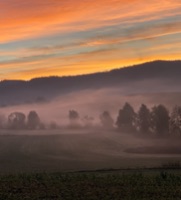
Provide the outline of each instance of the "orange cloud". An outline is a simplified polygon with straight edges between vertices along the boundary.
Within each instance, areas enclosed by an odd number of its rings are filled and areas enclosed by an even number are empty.
[[[143,53],[133,49],[128,48],[123,50],[117,49],[104,49],[85,53],[77,54],[70,56],[55,57],[54,59],[47,57],[40,59],[35,60],[35,59],[23,59],[16,62],[11,62],[7,63],[2,66],[0,64],[0,68],[6,66],[6,70],[10,72],[4,77],[1,74],[1,78],[12,79],[31,79],[32,77],[49,76],[53,75],[64,76],[83,74],[99,72],[104,71],[108,71],[112,69],[133,65],[150,61],[157,60],[176,60],[181,58],[181,54],[179,52],[175,52],[171,54],[170,52],[162,53],[164,49],[170,49],[174,47],[171,43],[170,45],[156,46],[158,47],[148,49],[144,51],[145,55],[138,55]]]
[[[142,20],[146,21],[152,19],[153,17],[158,19],[166,15],[174,15],[181,12],[177,10],[181,7],[180,1],[174,0],[149,1],[149,2],[142,0],[133,0],[129,1],[123,0],[103,0],[95,1],[89,0],[85,1],[79,0],[64,0],[60,1],[52,0],[25,0],[27,1],[19,0],[8,0],[0,3],[0,10],[5,11],[0,14],[0,21],[1,25],[0,30],[1,33],[0,42],[7,42],[13,40],[18,40],[27,38],[31,38],[49,35],[53,33],[69,32],[77,30],[84,30],[125,22],[134,22],[136,17],[141,17],[137,20]],[[170,12],[177,9],[174,13]]]
[[[181,0],[154,0],[150,1],[140,0],[101,0],[97,1],[89,0],[26,0],[7,0],[0,2],[0,34],[0,46],[3,43],[3,48],[0,47],[0,77],[8,79],[28,79],[39,76],[58,75],[75,75],[103,71],[152,60],[157,59],[181,59],[181,51],[177,50],[180,44],[179,36],[173,43],[163,37],[170,36],[174,38],[176,33],[181,33],[181,22],[178,16],[181,16]],[[55,34],[65,36],[57,40],[57,44],[39,44],[38,41],[43,38],[48,36],[54,38]],[[24,47],[22,40],[29,40],[29,46]],[[37,46],[32,46],[31,43],[36,37]],[[116,30],[108,31],[113,27],[119,27]],[[13,45],[13,41],[19,44],[19,46]],[[66,37],[66,43],[62,40]],[[72,33],[71,40],[68,39]]]

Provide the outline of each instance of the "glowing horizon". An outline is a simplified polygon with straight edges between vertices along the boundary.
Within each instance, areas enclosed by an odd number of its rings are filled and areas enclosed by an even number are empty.
[[[65,76],[101,72],[123,67],[156,60],[181,60],[181,4],[180,0],[164,0],[158,1],[154,0],[145,2],[144,0],[102,0],[93,2],[92,0],[80,1],[82,0],[64,0],[60,1],[52,0],[6,0],[6,2],[0,0],[0,8],[3,12],[0,13],[0,19],[1,25],[0,30],[1,34],[0,39],[0,79],[15,79],[28,80],[32,78],[46,76]]]

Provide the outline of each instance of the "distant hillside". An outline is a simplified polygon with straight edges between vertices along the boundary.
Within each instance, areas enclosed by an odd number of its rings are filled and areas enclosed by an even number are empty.
[[[173,92],[171,91],[181,92],[181,61],[155,61],[135,66],[114,70],[108,72],[98,73],[87,75],[76,76],[70,77],[53,77],[39,78],[33,79],[29,81],[4,81],[0,82],[0,105],[3,106],[22,103],[43,102],[51,99],[59,95],[71,92],[87,89],[94,89],[109,88],[113,87],[119,88],[123,91],[128,93],[161,92]]]

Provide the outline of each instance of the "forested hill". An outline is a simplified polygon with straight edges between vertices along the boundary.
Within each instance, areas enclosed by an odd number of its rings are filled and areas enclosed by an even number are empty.
[[[29,81],[14,81],[8,80],[0,82],[0,105],[2,106],[12,104],[32,102],[34,101],[41,102],[48,100],[59,95],[67,93],[81,90],[86,89],[93,89],[117,87],[120,88],[130,88],[134,89],[127,92],[143,92],[147,91],[154,92],[161,92],[165,85],[164,91],[168,90],[168,92],[175,91],[179,92],[181,89],[180,85],[181,83],[181,61],[154,61],[130,67],[123,68],[107,72],[76,76],[64,77],[54,77],[36,78]],[[143,83],[146,81],[146,84]]]

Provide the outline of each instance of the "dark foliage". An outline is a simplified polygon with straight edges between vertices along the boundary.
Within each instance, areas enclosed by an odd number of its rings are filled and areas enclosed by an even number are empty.
[[[36,111],[30,111],[27,118],[27,128],[30,129],[36,129],[40,127],[40,119]]]
[[[133,108],[129,103],[125,103],[125,104],[122,109],[119,110],[119,113],[117,119],[116,125],[117,125],[119,129],[121,129],[125,131],[132,131],[134,130],[134,126],[135,118],[136,115]]]
[[[147,107],[146,105],[142,104],[138,112],[137,119],[137,124],[139,129],[141,133],[148,133],[151,126],[151,116],[150,111]]]
[[[113,128],[114,122],[114,121],[109,112],[108,111],[104,111],[100,116],[100,120],[103,127],[108,128]]]
[[[24,129],[26,127],[25,123],[26,117],[24,113],[18,112],[13,112],[15,113],[11,113],[8,117],[8,127],[11,129]]]
[[[51,200],[103,200],[107,199],[112,200],[133,200],[137,199],[142,200],[148,199],[161,200],[173,200],[181,198],[181,192],[180,188],[181,184],[181,178],[180,174],[176,174],[168,173],[163,171],[161,172],[146,174],[146,175],[138,172],[136,173],[128,173],[124,174],[120,173],[100,173],[96,172],[92,173],[69,173],[63,174],[59,173],[49,174],[28,174],[5,176],[0,176],[0,199],[5,200],[36,200],[38,199]]]
[[[151,114],[151,117],[152,127],[155,133],[159,135],[164,135],[169,133],[169,113],[166,107],[162,105],[158,105],[158,106],[153,107]]]
[[[181,107],[179,106],[175,106],[171,114],[170,121],[170,133],[175,136],[181,136]]]

